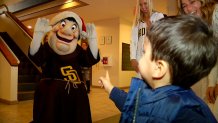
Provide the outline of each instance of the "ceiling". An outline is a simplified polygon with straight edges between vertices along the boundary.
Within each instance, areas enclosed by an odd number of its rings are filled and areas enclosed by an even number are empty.
[[[84,4],[78,7],[72,7],[66,10],[71,11],[72,11],[76,13],[81,17],[82,17],[85,22],[94,22],[96,21],[109,19],[116,18],[121,18],[126,20],[132,23],[133,17],[133,12],[136,2],[136,0],[73,0]],[[177,14],[178,10],[177,5],[177,1],[175,0],[153,0],[154,8],[156,10],[160,12],[164,13],[168,15],[173,15]],[[23,3],[27,5],[29,5],[29,3],[36,2],[44,1],[44,4],[40,4],[40,6],[38,6],[39,9],[46,5],[50,3],[55,2],[55,4],[65,3],[66,6],[66,2],[70,0],[18,0],[0,0],[0,5],[3,4],[15,6],[21,5],[17,3]],[[45,13],[40,16],[35,16],[35,18],[27,19],[22,20],[19,18],[26,26],[30,26],[34,27],[37,18],[40,17],[44,17],[48,19],[50,19],[56,15],[60,11],[53,8],[53,13],[45,14]],[[28,15],[31,15],[29,10],[35,7],[32,7],[25,10]],[[65,10],[67,9],[61,9],[63,10],[61,11]],[[15,14],[17,16],[16,11]],[[61,6],[58,7],[61,8]],[[34,9],[37,10],[39,10],[38,9]]]
[[[77,8],[74,10],[73,11],[77,13],[83,17],[86,19],[84,20],[92,21],[105,19],[119,17],[132,21],[133,15],[133,11],[135,4],[136,0],[81,0],[84,2],[89,4],[89,5],[84,7],[78,8]]]
[[[135,4],[136,0],[79,0],[81,1],[88,4],[88,5],[81,7],[71,9],[70,11],[72,11],[76,13],[83,18],[85,22],[93,22],[95,21],[119,17],[127,20],[131,22],[133,18],[133,11]],[[15,4],[18,2],[24,1],[26,0],[0,0],[0,4],[4,4],[3,3],[8,5]],[[29,19],[31,20],[27,20],[23,21],[24,24],[34,26],[36,19]],[[43,16],[49,19],[56,15],[55,14],[49,14],[51,15]],[[65,2],[63,0],[61,1]]]

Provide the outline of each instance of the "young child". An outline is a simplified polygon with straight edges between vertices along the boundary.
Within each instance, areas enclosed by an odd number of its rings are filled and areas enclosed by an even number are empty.
[[[170,123],[172,122],[177,123],[218,123],[208,107],[190,88],[193,85],[202,78],[208,75],[215,64],[217,59],[217,43],[214,38],[213,32],[200,18],[192,16],[184,15],[185,16],[169,17],[165,18],[152,24],[150,31],[148,33],[148,38],[145,38],[144,48],[145,50],[144,54],[139,62],[139,70],[144,80],[133,78],[128,94],[125,92],[112,85],[108,75],[105,77],[100,77],[99,81],[108,93],[116,105],[122,112],[120,122],[123,123]]]

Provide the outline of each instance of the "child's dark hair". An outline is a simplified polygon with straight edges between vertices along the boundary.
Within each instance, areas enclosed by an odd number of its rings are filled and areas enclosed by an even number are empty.
[[[217,44],[213,35],[212,29],[204,22],[200,18],[188,15],[181,15],[183,16],[168,17],[164,18],[157,22],[152,25],[150,30],[148,33],[148,37],[151,43],[152,51],[152,60],[157,60],[161,59],[169,63],[170,70],[171,74],[171,81],[172,85],[176,85],[188,88],[190,87],[202,78],[208,75],[211,70],[214,66],[216,62],[218,49]]]

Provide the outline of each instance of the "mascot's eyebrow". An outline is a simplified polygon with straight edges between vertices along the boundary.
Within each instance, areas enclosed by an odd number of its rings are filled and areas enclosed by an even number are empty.
[[[78,27],[78,24],[74,18],[70,17],[63,19],[58,22],[54,23],[56,24],[50,25],[53,26],[66,20],[68,20],[76,23]]]

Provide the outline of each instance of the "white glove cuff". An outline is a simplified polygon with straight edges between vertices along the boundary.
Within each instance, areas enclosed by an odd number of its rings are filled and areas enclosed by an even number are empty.
[[[37,53],[41,45],[41,43],[44,37],[43,32],[37,32],[35,33],[34,31],[33,39],[30,45],[30,55],[35,55],[36,53],[36,51]]]
[[[98,53],[98,49],[97,42],[95,38],[89,38],[88,40],[89,46],[93,56],[94,56],[95,59],[97,59]]]

